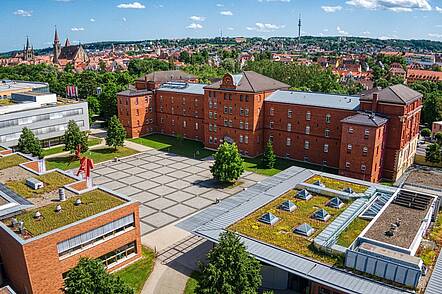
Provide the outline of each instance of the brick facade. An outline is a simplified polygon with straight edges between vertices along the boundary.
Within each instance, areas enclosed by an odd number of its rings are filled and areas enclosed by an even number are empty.
[[[374,93],[359,97],[329,96],[337,101],[337,105],[333,105],[333,101],[326,106],[312,103],[304,104],[291,101],[283,102],[266,99],[278,90],[286,90],[289,86],[252,72],[246,72],[240,75],[226,74],[222,80],[212,85],[206,85],[201,93],[187,92],[184,88],[175,92],[169,89],[163,90],[160,84],[151,83],[148,90],[149,81],[138,81],[136,87],[140,90],[131,92],[126,91],[118,94],[118,114],[130,137],[138,137],[154,132],[170,135],[181,135],[186,138],[202,141],[206,148],[215,150],[224,141],[236,143],[241,153],[247,156],[254,157],[263,153],[266,142],[271,139],[277,156],[333,168],[343,175],[376,182],[383,178],[395,180],[413,163],[419,130],[420,113],[422,106],[422,95],[407,88],[379,90],[380,98]],[[383,126],[367,126],[340,122],[344,119],[359,113],[372,113],[389,121]],[[355,108],[350,108],[341,101],[346,99],[349,104],[360,101]],[[401,95],[418,95],[403,101]],[[391,93],[398,93],[391,102]],[[349,128],[355,131],[351,134],[347,133]],[[348,153],[349,143],[353,149]],[[376,96],[375,102],[369,97]],[[366,139],[366,130],[370,134]]]
[[[55,231],[21,244],[14,237],[12,232],[6,232],[4,227],[0,227],[0,241],[1,255],[6,275],[8,278],[11,286],[19,293],[32,293],[41,294],[62,293],[63,281],[63,274],[68,271],[76,265],[81,257],[98,258],[112,251],[132,242],[136,242],[136,255],[118,264],[110,270],[113,271],[141,257],[141,245],[139,221],[138,203],[134,203],[122,207],[113,211],[85,221],[59,231]],[[86,249],[74,254],[60,257],[57,250],[57,243],[68,239],[101,226],[130,214],[134,214],[135,228],[114,236],[101,243],[99,242]]]

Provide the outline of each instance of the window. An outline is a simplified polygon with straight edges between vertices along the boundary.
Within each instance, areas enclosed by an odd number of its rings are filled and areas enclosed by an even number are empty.
[[[233,127],[233,121],[231,120],[229,120],[229,127]]]
[[[286,144],[287,146],[291,146],[291,138],[287,138],[286,140]]]
[[[249,96],[247,95],[245,95],[245,102],[248,102],[249,100]]]
[[[212,101],[209,100],[209,109],[213,108],[212,107]]]
[[[215,123],[213,126],[213,131],[216,132],[217,130],[217,126]]]
[[[195,130],[198,130],[199,129],[199,125],[197,121],[195,124]]]
[[[215,111],[213,114],[213,117],[216,121],[217,117],[217,113]]]
[[[229,114],[232,114],[233,113],[232,106],[229,106]]]
[[[274,116],[274,108],[270,108],[270,113],[269,111],[270,115],[270,116]]]
[[[351,127],[349,127],[348,132],[348,133],[352,134],[354,131],[355,130]]]
[[[139,116],[139,109],[136,109],[136,116]]]
[[[240,95],[240,100],[242,103],[243,99],[243,95]]]
[[[134,104],[138,105],[139,103],[138,97],[136,97],[136,103]]]
[[[363,147],[363,155],[366,156],[367,156],[368,152],[368,147]]]
[[[214,140],[214,144],[217,144],[218,142],[218,140],[215,136]]]
[[[305,134],[310,134],[310,126],[306,126],[305,129]]]
[[[243,129],[243,123],[244,122],[240,121],[239,126],[240,129]]]
[[[368,129],[365,129],[364,134],[364,138],[367,139],[369,138],[370,132]]]
[[[330,135],[330,130],[329,129],[325,129],[324,135],[327,139]]]
[[[291,132],[292,128],[291,123],[288,123],[287,126],[287,131]]]
[[[274,122],[272,120],[269,125],[270,129],[273,129]]]
[[[350,167],[350,162],[346,162],[345,165],[345,166],[348,170]]]
[[[292,110],[288,110],[288,118],[292,118]]]
[[[271,134],[269,137],[269,140],[272,144],[273,142],[273,137]]]
[[[240,111],[240,116],[243,116],[244,114],[244,110],[241,106]]]
[[[240,135],[239,138],[239,142],[242,143],[243,143],[244,139],[243,135]]]
[[[227,114],[228,112],[228,107],[226,106],[224,106],[224,113]]]
[[[213,118],[212,117],[212,112],[210,110],[209,115],[209,119]]]
[[[248,138],[247,134],[244,138],[244,141],[247,145],[248,143]]]
[[[245,122],[245,129],[248,130],[249,126],[248,122]]]
[[[228,120],[225,119],[224,122],[224,126],[228,126]]]
[[[117,264],[121,260],[127,259],[130,258],[136,254],[136,242],[132,242],[130,243],[110,252],[98,258],[103,263],[106,268],[110,268]]]
[[[210,135],[209,139],[209,143],[212,144],[213,139]]]
[[[312,113],[308,112],[306,114],[306,119],[307,121],[311,120],[311,114]]]
[[[308,150],[310,146],[309,140],[308,142],[307,139],[304,143],[304,149]]]
[[[245,110],[245,116],[248,116],[249,114],[249,110],[247,107]]]
[[[363,163],[361,166],[361,171],[366,171],[366,167]]]
[[[347,147],[347,153],[350,153],[352,149],[352,144],[348,144]]]
[[[324,153],[328,153],[329,147],[329,145],[328,144],[324,144],[324,148],[323,149]]]
[[[209,131],[212,131],[213,129],[212,124],[209,124]]]
[[[326,114],[325,120],[328,125],[331,121],[331,115],[330,114]]]

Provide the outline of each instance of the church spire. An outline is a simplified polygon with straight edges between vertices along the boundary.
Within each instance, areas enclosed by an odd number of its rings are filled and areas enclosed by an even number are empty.
[[[63,46],[68,47],[71,45],[69,39],[70,38],[66,38],[65,45]]]
[[[30,43],[29,36],[27,36],[26,46],[26,50],[29,50],[31,46],[30,47]]]
[[[57,29],[55,26],[55,32],[53,48],[53,62],[54,64],[58,64],[58,58],[60,54],[61,51],[59,38],[58,35]]]
[[[59,39],[57,29],[57,27],[55,27],[55,33],[54,40],[54,44],[59,44]]]

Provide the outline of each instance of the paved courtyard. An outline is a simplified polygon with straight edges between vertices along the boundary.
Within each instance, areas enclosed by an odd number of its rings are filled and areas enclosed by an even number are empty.
[[[101,185],[137,200],[141,202],[140,210],[141,226],[141,233],[144,235],[187,216],[212,204],[218,199],[222,200],[257,182],[266,177],[246,171],[239,181],[240,185],[234,187],[220,188],[212,176],[209,168],[213,162],[209,160],[197,160],[152,149],[127,158],[123,158],[118,162],[108,162],[97,165],[93,171],[93,178],[94,184]]]

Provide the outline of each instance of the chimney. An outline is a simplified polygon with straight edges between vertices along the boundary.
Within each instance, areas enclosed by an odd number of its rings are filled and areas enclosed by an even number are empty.
[[[378,97],[378,93],[373,93],[372,98],[372,112],[377,112]]]

